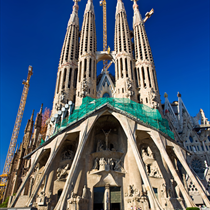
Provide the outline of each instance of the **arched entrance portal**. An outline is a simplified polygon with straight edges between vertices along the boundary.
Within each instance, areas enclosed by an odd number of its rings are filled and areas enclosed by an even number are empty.
[[[107,187],[95,187],[94,190],[94,210],[103,210],[107,209],[114,210],[120,210],[121,208],[121,187],[111,187],[108,185],[105,186]]]

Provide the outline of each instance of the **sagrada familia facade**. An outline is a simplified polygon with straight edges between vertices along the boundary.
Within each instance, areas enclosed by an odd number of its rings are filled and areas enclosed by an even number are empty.
[[[48,121],[45,142],[40,145],[40,133],[42,118],[42,106],[38,114],[34,125],[33,114],[27,124],[22,144],[15,154],[11,167],[5,197],[10,196],[8,206],[12,208],[19,207],[32,207],[39,210],[106,210],[125,210],[129,209],[156,210],[167,210],[182,209],[198,205],[204,205],[210,208],[210,124],[201,108],[196,117],[191,117],[186,108],[179,92],[177,101],[170,103],[166,92],[165,96],[165,102],[161,104],[155,67],[151,50],[145,29],[144,22],[140,13],[136,0],[133,4],[133,30],[129,29],[125,8],[122,0],[117,0],[115,19],[114,51],[97,51],[97,43],[95,17],[93,0],[87,0],[82,27],[80,31],[78,12],[78,0],[74,0],[73,10],[69,20],[60,58],[51,117]],[[96,67],[98,61],[109,60],[115,65],[115,76],[111,75],[105,68],[98,77]]]

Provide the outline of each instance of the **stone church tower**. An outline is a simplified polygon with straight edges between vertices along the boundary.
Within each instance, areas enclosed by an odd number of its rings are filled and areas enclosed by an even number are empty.
[[[77,87],[76,106],[77,106],[81,105],[83,97],[89,96],[95,98],[96,98],[96,46],[96,34],[95,19],[95,15],[93,3],[93,0],[88,0],[85,10],[84,14],[84,18],[82,26],[80,42],[79,56],[79,60],[78,64],[79,66],[79,70],[77,82]]]
[[[134,0],[133,8],[134,12],[133,21],[134,45],[135,59],[136,60],[135,65],[135,69],[136,85],[138,89],[138,101],[149,106],[153,108],[158,108],[160,104],[160,98],[157,81],[155,68],[152,54],[151,50],[145,29],[144,22],[139,11],[138,6],[136,0]]]
[[[115,19],[115,50],[116,54],[115,67],[116,91],[115,96],[117,98],[122,98],[126,97],[135,101],[137,101],[137,94],[135,81],[134,76],[134,64],[132,52],[132,45],[130,31],[128,26],[127,17],[125,9],[124,4],[122,0],[118,0],[117,3]]]
[[[71,101],[75,102],[76,94],[77,80],[78,68],[79,46],[79,27],[78,8],[79,10],[78,2],[79,1],[75,0],[75,4],[74,4],[72,13],[69,20],[65,37],[61,53],[57,76],[56,86],[52,112],[52,116],[59,110],[61,110],[62,105],[64,105],[69,102],[67,101]]]
[[[134,15],[133,20],[133,32],[129,28],[123,0],[117,0],[115,18],[114,51],[97,51],[96,44],[96,30],[93,0],[87,0],[82,27],[80,32],[78,14],[78,0],[74,0],[73,10],[70,17],[59,63],[52,114],[48,122],[47,137],[43,144],[38,143],[37,136],[40,129],[42,107],[35,122],[36,138],[30,140],[33,124],[33,114],[27,125],[23,142],[13,161],[13,165],[7,195],[11,195],[8,206],[34,208],[40,210],[96,210],[100,209],[113,210],[141,209],[146,210],[169,210],[184,209],[204,204],[209,207],[210,185],[210,124],[202,109],[196,117],[190,116],[181,98],[181,94],[178,94],[178,101],[170,103],[165,93],[165,103],[161,104],[154,63],[144,24],[136,0],[133,4]],[[105,70],[97,78],[96,63],[102,60],[111,60],[115,65],[115,77]],[[23,146],[28,150],[25,154]],[[132,41],[134,35],[134,48]]]

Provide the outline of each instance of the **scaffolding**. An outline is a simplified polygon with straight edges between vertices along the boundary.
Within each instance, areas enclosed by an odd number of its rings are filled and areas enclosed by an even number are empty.
[[[123,113],[128,116],[154,128],[162,132],[171,138],[174,139],[174,133],[170,130],[169,125],[167,119],[162,118],[161,114],[160,113],[157,109],[153,109],[143,104],[140,104],[133,101],[127,98],[102,98],[96,99],[89,97],[85,97],[83,100],[82,105],[78,107],[76,107],[71,115],[65,118],[62,122],[57,122],[56,127],[54,135],[60,131],[73,123],[74,123],[80,120],[85,117],[87,117],[92,113],[98,110],[104,106],[106,104],[107,104],[112,107],[116,110],[123,114]]]

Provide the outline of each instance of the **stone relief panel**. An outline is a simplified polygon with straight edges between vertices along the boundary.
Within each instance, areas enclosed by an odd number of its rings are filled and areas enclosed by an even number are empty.
[[[141,208],[145,210],[149,210],[149,205],[148,198],[146,194],[146,191],[141,193],[143,194],[141,195],[139,190],[133,185],[128,185],[128,189],[124,196],[125,196],[125,201],[126,209],[135,209],[133,208],[137,209]]]

